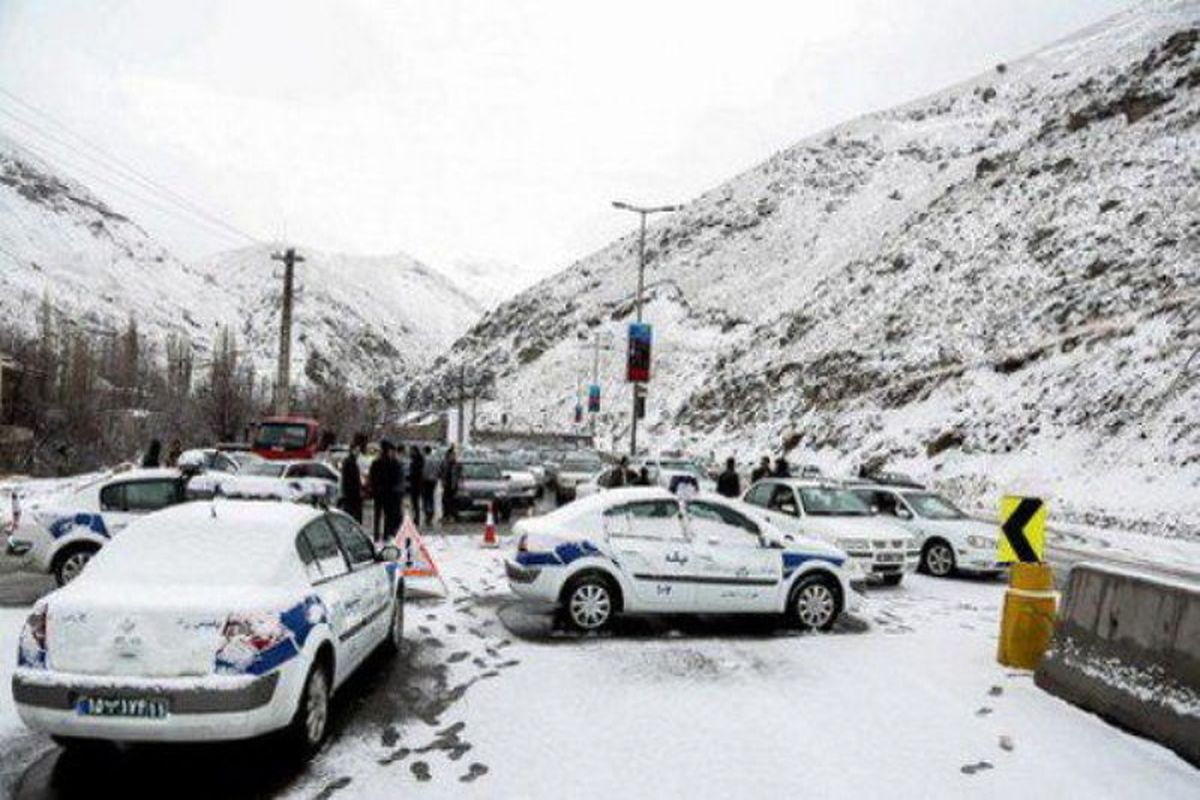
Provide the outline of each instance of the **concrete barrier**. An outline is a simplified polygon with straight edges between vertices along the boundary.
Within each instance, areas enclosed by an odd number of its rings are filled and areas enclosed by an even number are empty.
[[[1091,564],[1079,564],[1071,570],[1052,644],[1034,674],[1038,687],[1172,749],[1200,768],[1200,586]]]

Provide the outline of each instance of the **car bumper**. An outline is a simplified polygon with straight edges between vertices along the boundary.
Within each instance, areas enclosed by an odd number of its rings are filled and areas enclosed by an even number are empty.
[[[505,559],[505,570],[512,593],[523,599],[550,602],[557,602],[560,586],[557,574],[562,567],[522,565],[511,559]]]
[[[903,550],[894,552],[876,552],[869,555],[862,555],[852,554],[851,558],[856,562],[867,579],[872,582],[881,580],[890,575],[900,575],[916,570],[918,563],[917,557],[907,555]]]
[[[153,680],[71,675],[33,670],[18,670],[12,678],[12,691],[18,714],[29,728],[53,735],[121,741],[190,741],[233,740],[255,737],[286,726],[291,719],[294,703],[289,702],[288,675],[281,669],[260,677],[173,678]],[[160,718],[86,715],[76,707],[80,698],[87,696],[165,701],[168,713]]]
[[[1004,562],[995,561],[996,552],[991,549],[984,550],[969,548],[960,548],[955,550],[955,566],[960,571],[973,574],[990,573],[1001,573],[1008,569],[1009,565]]]

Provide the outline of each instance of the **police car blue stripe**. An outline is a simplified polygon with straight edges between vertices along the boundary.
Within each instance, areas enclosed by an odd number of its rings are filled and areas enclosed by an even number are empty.
[[[782,552],[783,570],[783,576],[786,580],[792,574],[803,564],[808,561],[815,560],[825,561],[836,566],[840,566],[844,563],[845,559],[826,555],[810,554],[790,552]]]

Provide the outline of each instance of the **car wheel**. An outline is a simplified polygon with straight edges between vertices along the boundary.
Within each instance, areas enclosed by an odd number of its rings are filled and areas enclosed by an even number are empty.
[[[53,570],[54,576],[59,586],[65,586],[79,576],[90,560],[98,550],[97,546],[89,544],[85,545],[81,544],[67,548],[55,558]]]
[[[956,563],[954,552],[950,545],[942,541],[933,541],[926,546],[922,555],[921,566],[923,571],[934,577],[948,577],[955,571]]]
[[[827,631],[833,627],[842,609],[842,600],[833,580],[825,575],[816,574],[802,578],[793,589],[789,606],[790,621],[802,630],[814,630]]]
[[[403,634],[404,626],[404,600],[402,595],[398,594],[394,600],[388,634],[383,643],[383,647],[386,652],[393,655],[398,654],[403,646],[404,638]]]
[[[330,712],[330,677],[327,668],[319,661],[312,665],[305,680],[299,705],[288,731],[289,743],[294,751],[304,761],[311,759],[319,750],[327,735]]]
[[[571,627],[582,632],[594,632],[602,630],[609,625],[618,605],[616,591],[611,581],[602,575],[593,573],[576,578],[564,593],[565,598],[563,609],[566,620]]]

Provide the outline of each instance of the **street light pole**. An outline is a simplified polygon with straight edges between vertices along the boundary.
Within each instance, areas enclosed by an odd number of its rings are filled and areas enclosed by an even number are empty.
[[[621,201],[613,201],[612,206],[617,209],[634,212],[640,215],[638,274],[637,289],[635,304],[637,324],[643,322],[643,305],[645,254],[645,239],[648,215],[656,213],[668,213],[681,210],[682,205],[670,205],[653,207],[637,206]],[[634,383],[632,389],[632,409],[630,435],[630,457],[636,457],[639,397],[645,398],[644,387],[639,383]]]

